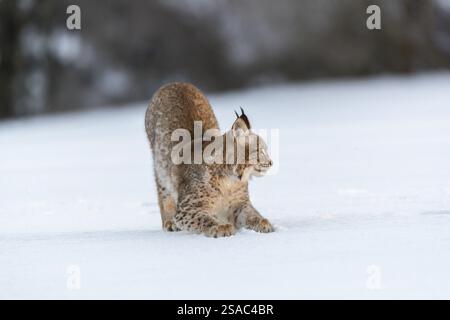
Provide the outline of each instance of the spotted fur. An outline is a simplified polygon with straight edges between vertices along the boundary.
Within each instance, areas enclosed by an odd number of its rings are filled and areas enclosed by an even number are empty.
[[[245,163],[237,164],[185,164],[175,165],[171,158],[171,150],[177,142],[171,142],[171,133],[176,129],[183,128],[189,130],[193,138],[194,121],[202,121],[204,132],[208,129],[219,129],[218,122],[206,97],[194,85],[183,83],[173,83],[161,87],[154,95],[146,112],[145,125],[153,156],[154,172],[162,221],[163,229],[167,231],[185,230],[213,237],[221,237],[233,235],[237,229],[242,227],[261,232],[270,232],[274,229],[267,219],[263,218],[251,204],[248,192],[248,181],[251,176],[262,176],[272,164],[264,141],[250,130],[250,124],[242,109],[242,114],[236,118],[228,134],[232,134],[234,147],[244,144],[247,149],[248,138],[257,138],[258,146],[255,154],[246,153]],[[222,156],[226,159],[231,151],[224,148]],[[256,163],[249,161],[257,159]]]

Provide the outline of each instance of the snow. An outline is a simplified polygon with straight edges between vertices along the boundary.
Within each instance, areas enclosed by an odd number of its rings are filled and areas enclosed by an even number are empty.
[[[251,180],[251,194],[254,204],[276,227],[275,233],[265,235],[243,230],[231,238],[215,239],[184,233],[166,233],[161,230],[152,171],[151,158],[144,130],[145,102],[118,109],[99,109],[95,111],[0,122],[0,298],[48,298],[79,299],[84,298],[231,299],[390,298],[450,298],[450,73],[436,73],[409,77],[382,77],[367,79],[317,82],[260,88],[212,96],[211,100],[223,130],[233,122],[233,110],[242,105],[256,128],[279,129],[279,153],[274,155],[279,165],[276,174]]]

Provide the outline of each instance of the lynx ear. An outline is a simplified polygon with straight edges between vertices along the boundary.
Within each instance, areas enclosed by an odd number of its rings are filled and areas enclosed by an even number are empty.
[[[244,112],[244,111],[241,106],[241,115],[240,115],[235,111],[237,118],[235,121],[232,126],[233,134],[236,136],[244,135],[248,135],[251,127],[248,119]]]

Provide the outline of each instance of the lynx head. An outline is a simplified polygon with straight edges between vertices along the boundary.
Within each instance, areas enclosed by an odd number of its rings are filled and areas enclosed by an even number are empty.
[[[241,115],[235,112],[237,118],[234,122],[231,129],[227,134],[232,137],[233,145],[234,146],[233,155],[230,155],[227,148],[227,156],[233,157],[236,172],[240,179],[247,179],[251,176],[262,176],[269,170],[272,165],[272,160],[270,159],[267,146],[264,140],[257,134],[251,131],[251,126],[247,116],[241,107]]]

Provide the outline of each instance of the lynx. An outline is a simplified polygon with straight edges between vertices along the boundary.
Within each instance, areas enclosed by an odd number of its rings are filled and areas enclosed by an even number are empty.
[[[220,161],[210,164],[175,164],[171,156],[174,148],[178,142],[171,139],[172,131],[182,128],[194,135],[194,122],[201,122],[203,133],[210,129],[220,129],[215,115],[207,99],[201,91],[191,84],[181,83],[172,83],[161,87],[153,96],[145,116],[145,126],[153,157],[154,171],[163,229],[167,231],[176,231],[183,230],[212,237],[223,237],[232,235],[241,227],[264,233],[271,232],[275,229],[251,204],[248,191],[248,181],[253,176],[263,176],[273,164],[269,157],[267,147],[263,139],[251,131],[250,123],[242,108],[229,131],[215,138],[224,140],[231,137],[231,144],[224,143],[224,147],[216,152]],[[243,161],[237,161],[236,150],[240,148],[245,150]],[[212,142],[204,141],[200,144],[204,149]],[[256,148],[250,148],[250,141],[256,141]],[[188,142],[193,144],[195,140]]]

